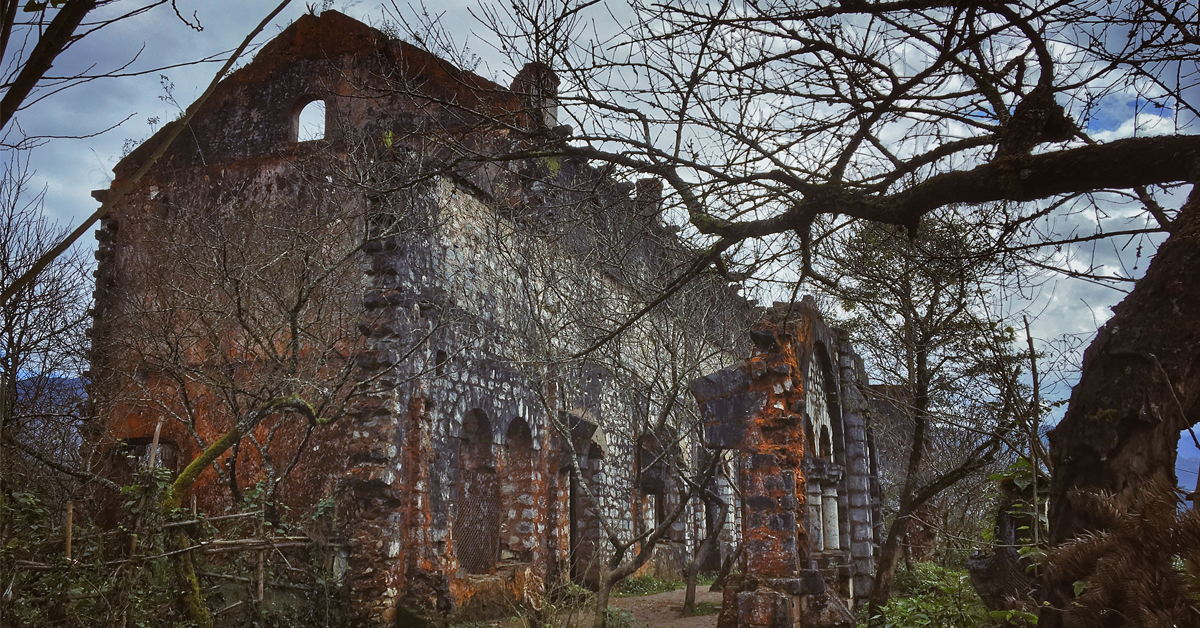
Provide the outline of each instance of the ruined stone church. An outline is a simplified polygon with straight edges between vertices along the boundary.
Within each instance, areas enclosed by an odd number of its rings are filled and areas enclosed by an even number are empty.
[[[572,581],[595,587],[618,539],[628,540],[671,522],[645,569],[676,576],[716,524],[714,494],[731,509],[714,565],[742,548],[739,569],[752,584],[745,600],[796,605],[806,595],[825,595],[851,609],[869,593],[881,523],[862,364],[844,335],[826,326],[810,303],[756,309],[718,276],[701,275],[642,317],[634,317],[692,265],[696,254],[662,218],[663,186],[653,178],[626,183],[615,169],[554,155],[571,130],[558,124],[557,79],[545,66],[529,64],[505,88],[333,11],[301,17],[220,84],[181,136],[101,224],[90,393],[100,418],[88,438],[99,451],[130,451],[158,438],[157,463],[176,472],[231,430],[249,424],[244,437],[199,476],[192,495],[198,510],[211,514],[259,499],[280,522],[321,512],[341,552],[329,567],[359,611],[377,625],[393,625],[412,611],[462,617],[503,614],[505,600],[539,595],[549,583]],[[279,397],[304,399],[320,421],[281,416],[245,421]],[[800,610],[763,615],[747,606],[724,624],[750,626],[799,618]],[[148,159],[153,138],[117,164],[114,190]],[[679,479],[715,460],[709,492],[701,495]],[[301,128],[313,110],[318,112],[316,132]]]

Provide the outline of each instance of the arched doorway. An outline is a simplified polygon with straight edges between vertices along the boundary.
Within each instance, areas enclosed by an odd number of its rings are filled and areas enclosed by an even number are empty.
[[[499,554],[499,489],[493,455],[491,425],[485,414],[479,410],[473,410],[464,417],[460,449],[457,506],[457,518],[454,524],[455,547],[459,565],[469,573],[476,574],[490,573],[495,567]]]

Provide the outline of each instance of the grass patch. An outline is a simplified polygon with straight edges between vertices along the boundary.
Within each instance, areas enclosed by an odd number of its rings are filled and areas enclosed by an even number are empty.
[[[685,583],[681,580],[661,580],[651,575],[626,578],[621,581],[613,588],[612,593],[613,597],[632,597],[649,595],[673,591],[681,588]]]
[[[642,627],[631,612],[610,606],[605,611],[606,626],[609,628],[642,628]]]
[[[694,616],[700,616],[711,615],[719,613],[723,604],[711,602],[696,602],[694,610]]]
[[[549,591],[548,601],[554,611],[574,611],[590,609],[594,606],[596,597],[594,592],[573,583],[568,583],[562,586],[554,587]]]

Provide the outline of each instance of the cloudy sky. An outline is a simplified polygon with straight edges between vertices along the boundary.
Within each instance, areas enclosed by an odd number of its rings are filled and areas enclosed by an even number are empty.
[[[145,75],[100,79],[73,87],[34,104],[16,115],[20,130],[30,136],[86,136],[116,125],[114,129],[94,137],[51,140],[30,153],[30,164],[36,171],[32,186],[46,190],[44,213],[62,223],[76,224],[96,208],[89,191],[107,187],[112,177],[111,169],[127,146],[149,137],[155,125],[174,118],[202,92],[221,63],[209,63],[149,72]],[[222,60],[277,3],[273,0],[178,0],[179,12],[204,27],[198,31],[181,22],[169,5],[107,27],[75,44],[59,61],[52,73],[65,75],[82,72],[93,74],[125,67],[121,72],[130,74],[215,56]],[[1028,307],[1034,316],[1034,336],[1050,340],[1065,334],[1090,334],[1109,317],[1109,308],[1124,295],[1113,288],[1075,280],[1049,277],[1027,300],[1012,307]],[[486,42],[485,29],[468,13],[477,0],[441,0],[430,4],[456,39],[468,42],[483,62],[475,71],[507,85],[513,72]],[[1093,121],[1092,134],[1105,140],[1172,130],[1169,119],[1152,113],[1134,111],[1133,103],[1116,101]],[[379,2],[335,1],[330,7],[376,25],[388,19]],[[1133,266],[1136,243],[1110,243],[1096,253],[1099,264]],[[259,37],[256,43],[262,44],[309,9],[304,2],[294,2]],[[1187,437],[1187,450],[1181,450],[1181,482],[1194,485],[1200,455]],[[1138,272],[1143,272],[1154,243],[1143,248]],[[397,8],[412,16],[416,9],[398,0]],[[1070,391],[1062,385],[1050,394],[1065,396]],[[137,3],[121,2],[112,8],[126,10]],[[173,103],[162,86],[172,84]],[[612,10],[621,14],[621,4],[615,1]],[[608,12],[601,5],[596,15]]]

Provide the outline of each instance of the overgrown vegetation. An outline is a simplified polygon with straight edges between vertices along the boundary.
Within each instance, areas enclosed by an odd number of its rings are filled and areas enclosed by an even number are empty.
[[[673,591],[683,587],[685,583],[680,579],[671,579],[663,580],[651,575],[644,575],[627,578],[621,581],[613,588],[613,597],[632,597],[650,595]]]
[[[1195,624],[1200,614],[1200,581],[1196,576],[1200,558],[1200,512],[1193,508],[1179,510],[1176,490],[1167,480],[1159,479],[1126,503],[1109,493],[1098,491],[1078,491],[1071,495],[1072,503],[1104,524],[1102,530],[1087,533],[1049,550],[1047,554],[1047,570],[1053,580],[1072,583],[1076,598],[1066,609],[1066,617],[1072,624],[1111,627],[1185,626]]]
[[[180,584],[177,577],[181,557],[190,556],[198,586],[216,623],[264,628],[342,626],[348,619],[339,599],[339,589],[329,569],[333,547],[311,542],[307,534],[328,523],[307,516],[273,529],[264,525],[261,508],[208,519],[186,510],[165,511],[161,507],[162,496],[172,482],[166,469],[143,469],[111,499],[85,500],[73,506],[70,558],[66,557],[66,515],[29,492],[1,504],[5,521],[23,532],[9,536],[0,551],[0,578],[5,584],[5,625],[83,627],[108,626],[149,627],[194,626],[189,607],[180,603]],[[263,550],[245,550],[256,537],[278,540],[259,544]],[[184,552],[171,549],[175,533],[187,542]]]
[[[605,612],[605,624],[606,628],[644,628],[644,626],[638,622],[632,613],[628,611],[609,606]]]
[[[913,563],[912,569],[902,568],[898,571],[895,583],[895,594],[877,616],[871,618],[871,625],[893,628],[968,628],[998,625],[973,589],[966,572],[944,568],[932,562]]]

